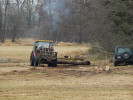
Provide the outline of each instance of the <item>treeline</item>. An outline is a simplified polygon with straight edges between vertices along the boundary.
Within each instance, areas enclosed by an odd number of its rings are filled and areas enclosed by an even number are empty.
[[[31,16],[34,14],[33,7],[34,3],[33,0],[0,0],[0,41],[4,43],[7,38],[11,38],[11,39],[13,43],[16,39],[18,37],[22,36],[22,34],[30,28],[31,28],[34,23],[35,23],[34,16]]]
[[[9,38],[14,42],[17,38],[27,37],[41,39],[51,39],[56,42],[64,41],[65,42],[90,43],[94,45],[99,46],[109,51],[117,45],[128,45],[132,46],[131,40],[133,39],[132,35],[133,33],[133,1],[131,0],[1,0],[0,3],[0,41],[4,43],[6,39]]]
[[[103,3],[102,1],[103,6],[105,6],[108,17],[111,22],[113,22],[113,24],[110,28],[112,29],[112,35],[113,33],[115,37],[119,37],[114,41],[114,46],[117,45],[123,45],[133,47],[132,41],[133,39],[133,0],[102,0],[105,2]],[[113,46],[113,42],[112,45],[110,46]]]

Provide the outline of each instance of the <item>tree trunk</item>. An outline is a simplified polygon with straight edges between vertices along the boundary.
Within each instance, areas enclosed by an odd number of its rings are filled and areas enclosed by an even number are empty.
[[[2,12],[2,5],[0,0],[0,38],[1,40],[2,32],[2,15],[3,17]]]

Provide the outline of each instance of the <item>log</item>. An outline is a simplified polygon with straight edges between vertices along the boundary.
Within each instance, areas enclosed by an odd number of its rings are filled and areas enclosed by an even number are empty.
[[[59,58],[58,59],[63,60],[67,60],[71,61],[69,60],[75,61],[79,60],[80,61],[84,61],[84,59],[78,58]]]
[[[70,61],[66,60],[58,60],[57,63],[60,64],[66,64],[79,65],[90,65],[90,61],[74,61],[68,60]]]

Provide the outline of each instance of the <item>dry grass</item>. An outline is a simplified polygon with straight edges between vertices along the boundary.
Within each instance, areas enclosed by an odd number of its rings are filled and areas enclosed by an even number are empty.
[[[61,46],[75,46],[79,44],[72,42],[74,43],[66,42],[58,42],[60,43],[56,43],[56,45]]]
[[[30,46],[34,44],[35,39],[27,38],[29,39],[21,39],[17,40],[13,43],[12,44],[11,40],[7,39],[5,43],[3,44],[4,43],[0,43],[1,46],[21,46],[19,45],[24,46]]]
[[[3,62],[6,61],[6,62],[15,61],[29,61],[31,50],[32,52],[32,47],[30,46],[0,46],[0,60],[1,58]]]
[[[68,68],[59,66],[58,68],[37,68],[33,70],[32,71],[29,67],[23,71],[22,70],[17,68],[17,69],[18,70],[8,74],[4,74],[0,75],[0,99],[5,100],[33,100],[39,99],[40,100],[69,100],[67,99],[74,100],[132,100],[133,96],[133,80],[132,75],[122,74],[124,75],[114,74],[90,74],[90,72],[84,72],[76,70],[74,72],[74,69],[81,69],[81,66],[77,67],[72,67],[72,66]]]
[[[31,52],[33,47],[34,46],[0,46],[0,59],[2,59],[1,63],[2,62],[7,61],[5,62],[15,61],[24,62],[29,61]],[[79,45],[75,46],[55,46],[55,51],[58,52],[58,57],[64,57],[64,55],[74,56],[79,55],[88,51],[89,47],[88,45],[88,47],[83,45]]]
[[[2,59],[0,63],[0,100],[69,100],[67,99],[74,100],[132,100],[133,96],[133,67],[131,66],[120,66],[116,68],[112,67],[112,63],[111,65],[108,61],[93,61],[91,66],[78,66],[64,65],[60,65],[59,64],[57,68],[47,67],[36,67],[36,68],[28,66],[30,53],[32,49],[32,46],[25,46],[9,45],[11,46],[3,45],[5,46],[0,46],[0,59]],[[63,55],[69,55],[74,56],[79,55],[89,50],[89,46],[81,45],[66,45],[62,44],[64,45],[56,45],[55,47],[55,51],[59,52],[59,56],[63,58]],[[108,72],[98,73],[98,75],[95,71],[95,66],[99,66],[102,67],[106,65],[110,65],[110,71]]]
[[[37,39],[29,38],[21,38],[17,40],[13,43],[12,44],[11,40],[7,39],[5,43],[0,43],[0,46],[31,46],[35,43],[33,42]],[[74,42],[73,43],[71,42],[57,42],[59,43],[54,43],[54,45],[59,46],[75,46],[80,45]],[[84,44],[86,43],[82,44],[82,45],[86,45],[85,46],[90,44]]]
[[[55,46],[55,51],[58,52],[58,57],[64,57],[66,55],[73,57],[77,56],[78,55],[82,54],[88,51],[89,50],[89,46],[79,45],[75,46]]]

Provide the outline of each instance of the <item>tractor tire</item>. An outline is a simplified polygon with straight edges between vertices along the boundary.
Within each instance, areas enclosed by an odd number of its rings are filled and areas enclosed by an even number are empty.
[[[30,66],[34,66],[34,58],[33,60],[34,56],[32,51],[30,58]]]
[[[48,67],[57,67],[57,63],[48,63]]]
[[[48,67],[51,67],[53,65],[50,63],[48,63]]]
[[[52,67],[57,67],[57,60],[54,60],[52,64],[54,66]]]
[[[34,66],[34,62],[33,59],[30,59],[30,66]]]
[[[53,63],[53,67],[57,67],[57,63]]]
[[[54,60],[50,63],[48,63],[48,67],[57,67],[57,60]]]
[[[118,64],[115,60],[114,62],[114,67],[117,67],[118,65]]]
[[[34,67],[38,66],[38,60],[35,59],[34,62]]]

